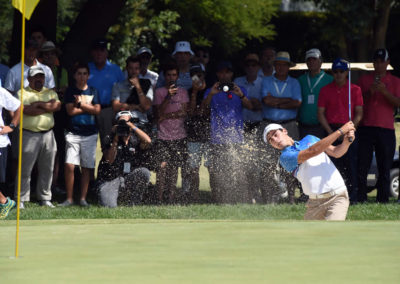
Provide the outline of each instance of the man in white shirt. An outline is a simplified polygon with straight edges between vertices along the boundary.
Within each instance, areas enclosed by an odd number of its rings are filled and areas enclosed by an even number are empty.
[[[27,87],[29,85],[28,78],[28,71],[30,67],[35,66],[40,66],[43,70],[45,74],[45,79],[44,86],[49,89],[55,88],[55,83],[52,71],[48,66],[41,63],[37,60],[37,55],[39,50],[39,46],[37,42],[33,40],[28,40],[25,47],[24,70],[24,87]],[[21,87],[21,73],[22,63],[20,62],[12,67],[7,74],[5,82],[3,86],[6,89],[10,92],[15,96]]]
[[[145,47],[142,47],[138,50],[137,55],[138,59],[139,57],[140,63],[140,68],[139,79],[149,79],[151,82],[153,90],[154,90],[159,76],[156,72],[149,70],[148,68],[151,62],[152,56],[152,52],[149,48]]]
[[[294,175],[301,183],[305,194],[310,197],[306,205],[307,210],[303,219],[310,220],[345,220],[349,204],[348,192],[343,179],[338,170],[327,155],[338,158],[344,155],[355,138],[354,134],[355,128],[353,122],[350,121],[320,141],[316,136],[308,135],[300,141],[294,141],[288,134],[287,130],[278,124],[269,124],[265,129],[263,135],[264,141],[276,149],[281,150],[281,153],[279,161],[283,168]],[[343,142],[337,146],[332,145],[340,136],[344,136]]]

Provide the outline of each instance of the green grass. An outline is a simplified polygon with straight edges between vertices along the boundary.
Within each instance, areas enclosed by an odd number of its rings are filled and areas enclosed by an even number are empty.
[[[8,221],[0,223],[0,255],[1,279],[10,283],[95,283],[398,283],[400,275],[400,229],[399,222],[334,222],[248,221],[128,220],[59,220],[21,221],[19,259],[8,258],[14,254],[13,239],[15,232],[15,222]]]

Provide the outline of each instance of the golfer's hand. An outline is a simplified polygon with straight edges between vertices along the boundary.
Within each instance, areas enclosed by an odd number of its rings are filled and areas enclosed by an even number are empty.
[[[349,121],[340,128],[342,130],[343,134],[347,134],[350,131],[355,131],[355,127],[352,121]]]

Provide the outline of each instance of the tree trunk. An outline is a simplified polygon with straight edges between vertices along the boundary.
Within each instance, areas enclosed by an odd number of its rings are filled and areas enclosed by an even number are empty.
[[[89,0],[83,7],[66,37],[62,46],[63,53],[62,62],[67,69],[70,69],[76,61],[88,62],[90,58],[89,55],[90,46],[93,41],[94,40],[105,36],[110,26],[114,24],[125,4],[126,0]]]
[[[378,48],[385,48],[386,44],[386,34],[389,20],[390,12],[392,5],[393,0],[381,0],[383,1],[379,1],[374,31],[374,40],[373,44],[374,50]]]
[[[55,42],[56,37],[57,17],[57,0],[41,0],[34,11],[30,20],[25,22],[26,28],[26,38],[29,38],[32,28],[38,27],[42,27],[45,31],[47,39]],[[10,54],[10,59],[9,63],[11,67],[12,66],[19,62],[21,57],[21,44],[22,22],[22,15],[18,10],[14,9],[13,29],[12,36],[12,40]]]

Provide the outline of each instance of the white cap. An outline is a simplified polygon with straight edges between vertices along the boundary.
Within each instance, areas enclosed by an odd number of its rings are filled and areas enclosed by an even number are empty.
[[[306,53],[305,60],[307,60],[309,58],[316,58],[320,59],[322,56],[320,50],[316,48],[315,48],[308,50]]]
[[[150,53],[148,54],[152,55],[152,51],[148,48],[146,47],[142,47],[137,51],[137,55],[139,55],[145,53]]]
[[[193,51],[191,49],[190,43],[187,41],[180,41],[176,43],[174,52],[171,54],[174,55],[178,52],[188,52],[192,55],[194,55]]]
[[[131,117],[132,117],[132,113],[129,111],[121,111],[117,113],[115,119],[116,120],[117,120],[122,116],[127,115]]]
[[[37,65],[33,65],[35,66],[30,67],[28,73],[28,77],[33,77],[38,74],[43,74],[43,75],[45,74],[43,69],[41,69],[43,68]]]
[[[267,125],[264,130],[263,135],[263,139],[265,143],[268,143],[267,136],[270,131],[275,130],[283,129],[283,128],[280,124],[276,124],[272,123],[272,124]]]

